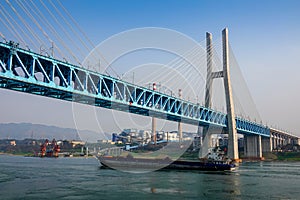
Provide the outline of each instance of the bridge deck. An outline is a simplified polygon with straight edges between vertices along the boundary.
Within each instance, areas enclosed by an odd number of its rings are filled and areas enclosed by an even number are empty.
[[[214,126],[227,129],[227,114],[210,109],[190,102],[139,86],[77,66],[19,48],[13,43],[0,43],[0,88],[4,88],[58,99],[86,104],[148,116],[154,116],[158,118],[174,121],[203,126]],[[238,133],[245,134],[255,134],[270,137],[270,129],[263,125],[240,118],[236,118],[237,129]]]

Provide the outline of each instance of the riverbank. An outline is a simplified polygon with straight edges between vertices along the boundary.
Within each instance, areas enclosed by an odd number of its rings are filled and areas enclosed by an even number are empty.
[[[4,155],[15,156],[21,156],[23,155],[18,155],[10,153],[8,153],[0,152],[0,155]]]
[[[263,153],[263,160],[266,161],[287,161],[291,162],[294,161],[300,161],[300,152],[270,152],[268,153]]]
[[[1,155],[14,156],[29,157],[40,157],[38,156],[37,156],[31,153],[10,153],[0,152],[0,157]],[[89,157],[94,157],[94,155],[90,154],[88,156],[84,155],[83,157],[83,155],[79,155],[75,154],[76,155],[68,156],[64,156],[62,155],[57,158],[81,158],[87,157],[91,158]]]
[[[277,156],[277,160],[282,161],[300,161],[300,152],[278,152],[274,154]]]

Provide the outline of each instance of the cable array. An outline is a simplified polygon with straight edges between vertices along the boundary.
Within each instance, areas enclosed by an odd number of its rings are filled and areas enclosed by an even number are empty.
[[[12,40],[19,43],[20,47],[28,49],[45,55],[54,57],[54,53],[56,59],[64,60],[71,63],[81,66],[84,59],[95,46],[80,27],[76,21],[59,0],[50,0],[46,1],[42,0],[37,1],[31,0],[5,0],[5,3],[0,5],[0,22],[5,28],[1,34],[2,41]],[[114,74],[114,76],[119,77],[118,73],[111,66],[104,57],[102,53],[97,50],[97,55],[94,55],[96,59],[101,59],[101,61],[107,64],[107,70],[105,73],[109,74],[108,70]],[[90,66],[83,66],[88,68]],[[94,70],[98,70],[95,67]]]

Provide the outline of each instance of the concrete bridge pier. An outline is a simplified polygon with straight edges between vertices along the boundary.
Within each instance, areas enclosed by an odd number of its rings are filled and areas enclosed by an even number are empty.
[[[300,145],[300,139],[298,138],[291,138],[291,144],[296,145],[296,144]]]
[[[273,134],[274,133],[270,133],[270,138],[272,142],[271,145],[272,152],[275,148],[275,138]]]
[[[278,139],[278,145],[279,147],[282,146],[282,138],[279,134]]]
[[[270,137],[261,137],[262,145],[262,152],[264,156],[264,153],[271,152],[272,152],[273,148],[272,142],[272,138]]]
[[[289,144],[291,144],[291,139],[292,138],[288,137],[287,142]]]
[[[278,145],[278,140],[277,135],[274,134],[273,137],[273,150],[277,149]]]
[[[280,135],[277,135],[276,138],[276,145],[277,143],[276,148],[279,148],[281,146],[281,142]]]
[[[284,137],[283,145],[285,145],[290,144],[288,142],[288,138],[289,137],[285,136]]]
[[[244,135],[244,151],[245,157],[249,158],[250,159],[262,159],[262,139],[260,135],[259,136],[255,135]]]
[[[283,142],[282,137],[281,135],[280,135],[278,135],[278,146],[281,147],[282,145],[282,140]]]

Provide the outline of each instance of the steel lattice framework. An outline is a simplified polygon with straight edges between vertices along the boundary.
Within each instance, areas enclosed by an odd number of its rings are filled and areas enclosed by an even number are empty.
[[[0,87],[12,90],[70,101],[111,109],[119,110],[131,113],[148,116],[154,116],[158,118],[174,121],[203,126],[213,126],[220,127],[226,130],[227,126],[227,114],[223,113],[174,97],[149,89],[132,84],[119,79],[88,70],[80,67],[26,50],[19,48],[17,44],[11,42],[7,43],[0,43]],[[237,129],[238,133],[247,134],[255,134],[270,137],[270,129],[263,125],[240,118],[236,118]]]

